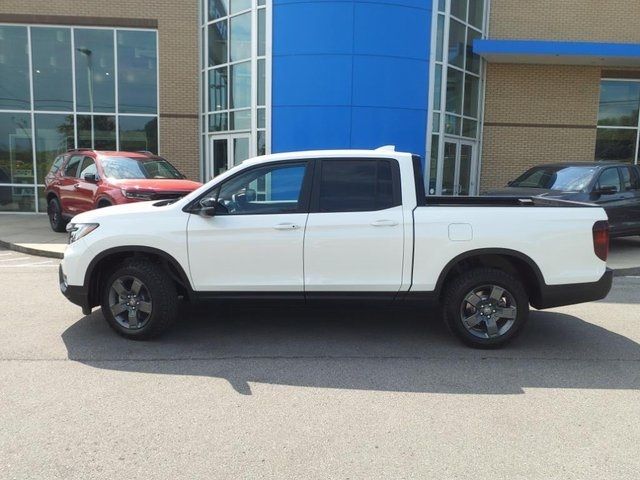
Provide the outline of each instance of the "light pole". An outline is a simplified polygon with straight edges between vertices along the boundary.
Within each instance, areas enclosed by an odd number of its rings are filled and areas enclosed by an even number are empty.
[[[85,55],[87,58],[88,82],[88,90],[89,96],[90,112],[93,113],[93,82],[92,59],[92,50],[85,48],[77,48],[76,50],[81,53]]]

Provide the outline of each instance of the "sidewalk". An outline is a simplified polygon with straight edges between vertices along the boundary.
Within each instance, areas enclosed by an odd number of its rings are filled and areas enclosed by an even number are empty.
[[[25,253],[54,258],[61,258],[67,243],[67,233],[54,233],[50,227],[46,215],[26,214],[12,214],[4,215],[0,214],[0,246]],[[616,271],[616,275],[640,275],[640,236],[612,240],[608,266]]]
[[[68,236],[66,233],[55,233],[50,227],[47,216],[43,214],[0,214],[0,245],[13,250],[25,253],[47,257],[56,258],[62,258],[64,250],[67,244]]]

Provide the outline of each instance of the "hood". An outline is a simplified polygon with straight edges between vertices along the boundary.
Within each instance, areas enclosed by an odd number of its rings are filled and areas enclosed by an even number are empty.
[[[154,201],[137,202],[111,206],[88,211],[75,216],[71,221],[73,223],[100,223],[101,220],[109,217],[129,215],[143,215],[146,213],[155,213],[160,211],[167,206],[155,206],[153,205],[162,201],[156,200]]]
[[[162,192],[190,192],[201,186],[201,183],[189,180],[183,179],[111,179],[110,183],[120,188],[135,189]]]
[[[503,187],[505,188],[494,189],[484,193],[484,195],[491,196],[506,196],[529,197],[534,197],[538,196],[560,198],[564,198],[575,192],[565,192],[548,189],[524,187]]]

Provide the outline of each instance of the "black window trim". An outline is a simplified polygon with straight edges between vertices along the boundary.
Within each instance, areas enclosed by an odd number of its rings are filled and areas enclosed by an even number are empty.
[[[322,158],[316,159],[313,186],[311,194],[311,201],[309,213],[320,213],[324,214],[337,213],[357,213],[381,211],[390,208],[394,208],[402,205],[402,195],[399,163],[397,159],[384,157],[331,157],[329,158]],[[354,211],[350,210],[327,212],[320,211],[320,192],[321,170],[324,162],[339,161],[355,161],[374,161],[378,162],[383,161],[389,162],[391,167],[392,181],[392,191],[393,201],[392,206],[373,210],[364,210]]]
[[[278,215],[308,213],[309,209],[311,189],[315,167],[315,158],[302,158],[300,159],[293,159],[274,161],[258,164],[241,170],[225,179],[221,182],[213,186],[183,207],[183,211],[189,213],[197,213],[199,203],[202,199],[207,197],[217,190],[216,196],[224,184],[234,179],[251,171],[271,166],[282,166],[292,164],[306,164],[305,176],[304,174],[297,210],[277,213],[270,212],[258,213],[260,212],[231,214],[216,213],[216,216],[220,215],[227,217],[257,215]]]

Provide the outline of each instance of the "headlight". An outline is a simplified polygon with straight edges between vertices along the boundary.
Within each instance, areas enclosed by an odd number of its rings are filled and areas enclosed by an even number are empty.
[[[69,242],[70,244],[89,234],[100,225],[96,223],[69,223],[66,228],[67,232],[69,232]]]
[[[153,200],[155,193],[154,191],[136,190],[129,190],[122,188],[121,191],[122,195],[126,197],[126,198],[142,200]]]

